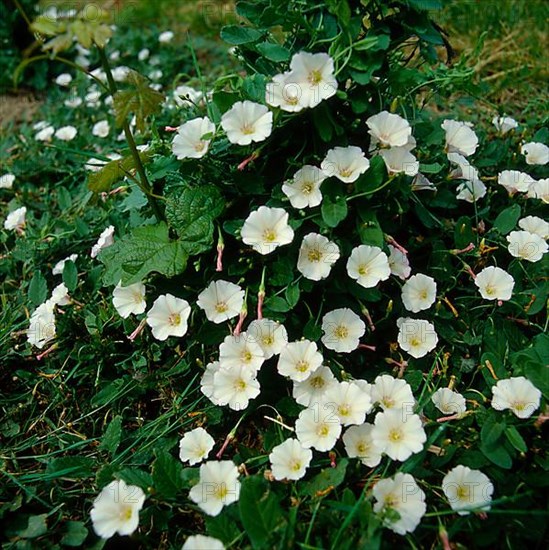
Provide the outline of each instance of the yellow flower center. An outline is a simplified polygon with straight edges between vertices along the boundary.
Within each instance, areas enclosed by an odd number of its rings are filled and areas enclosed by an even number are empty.
[[[485,289],[485,293],[489,296],[491,296],[495,294],[495,288],[493,285],[489,284],[488,284]]]
[[[315,376],[317,377],[312,377],[310,380],[310,386],[315,389],[319,389],[323,388],[325,384],[324,379],[320,376]]]
[[[180,314],[176,313],[174,313],[170,315],[168,319],[169,324],[173,326],[179,326],[179,325],[181,322],[181,318]]]
[[[403,434],[401,429],[395,428],[396,429],[392,429],[389,433],[389,440],[393,442],[397,442],[401,440],[402,440]]]
[[[308,81],[313,85],[319,85],[322,80],[322,75],[321,71],[317,70],[313,70],[309,73],[308,77]]]
[[[526,408],[526,404],[524,402],[520,401],[516,401],[512,404],[514,409],[518,411],[522,411]]]
[[[314,185],[310,182],[306,182],[302,184],[301,189],[302,193],[307,195],[311,193],[313,191],[314,187]]]
[[[366,455],[368,451],[368,447],[364,442],[360,442],[357,446],[357,452],[362,456]]]
[[[241,130],[242,134],[246,135],[250,135],[254,133],[255,133],[255,128],[253,124],[244,124],[241,128]]]
[[[200,141],[196,143],[194,147],[197,152],[200,152],[204,150],[206,144],[204,141]]]
[[[369,269],[367,265],[365,264],[363,264],[359,266],[358,271],[359,275],[362,276],[368,275],[369,271]]]
[[[425,300],[427,299],[428,295],[426,290],[425,289],[421,291],[420,291],[419,295],[420,299]]]
[[[338,408],[338,414],[341,416],[348,416],[350,413],[350,406],[347,404],[343,405],[340,405]]]
[[[248,350],[244,350],[241,355],[241,358],[244,363],[248,363],[252,360],[253,356],[251,352]]]
[[[268,336],[263,337],[262,342],[264,346],[272,346],[274,342],[274,338],[272,335],[268,335]]]
[[[386,408],[390,408],[394,406],[394,400],[388,397],[384,396],[381,401]]]
[[[225,483],[221,483],[215,492],[215,496],[218,500],[222,500],[226,497],[228,493],[228,489],[226,484]]]
[[[300,470],[301,468],[301,462],[298,460],[293,460],[290,465],[290,468],[291,470],[296,472]]]
[[[132,506],[124,505],[120,508],[119,517],[120,521],[129,521],[133,515],[133,511],[131,507]]]
[[[409,343],[412,348],[416,348],[420,346],[421,345],[421,341],[419,338],[415,337],[414,337],[409,340]]]
[[[276,234],[274,230],[270,229],[266,229],[263,233],[263,237],[264,241],[271,242],[275,241],[276,237]]]
[[[342,177],[350,177],[352,174],[352,170],[348,168],[344,168],[346,169],[340,169],[340,171],[339,172]]]
[[[392,508],[393,508],[398,504],[398,500],[393,494],[389,494],[385,496],[384,501],[385,506]]]
[[[323,256],[319,249],[310,249],[308,252],[307,256],[309,261],[312,262],[320,262]]]
[[[470,487],[465,485],[459,485],[456,492],[456,495],[459,500],[469,500],[470,498]]]
[[[334,335],[339,339],[344,339],[348,337],[349,331],[347,327],[343,325],[340,325],[336,327],[334,331]]]
[[[317,435],[320,437],[327,437],[329,433],[329,428],[327,425],[323,424],[317,429]]]
[[[245,381],[241,378],[240,378],[234,382],[234,389],[237,391],[243,391],[246,389],[247,385]]]
[[[218,302],[215,306],[215,308],[216,312],[220,313],[224,313],[225,312],[228,310],[228,307],[226,303],[224,302]]]
[[[296,366],[296,370],[299,372],[306,372],[309,368],[309,364],[307,361],[301,360],[297,362]]]

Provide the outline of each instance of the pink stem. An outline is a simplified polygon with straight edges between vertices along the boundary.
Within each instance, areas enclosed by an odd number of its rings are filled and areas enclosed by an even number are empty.
[[[475,274],[470,267],[471,266],[467,266],[469,265],[465,266],[465,271],[474,279],[472,280],[476,279],[476,275]]]
[[[222,456],[229,444],[233,439],[233,436],[230,432],[226,438],[221,448],[216,455],[217,460],[221,460]]]
[[[222,259],[224,247],[224,245],[219,245],[218,244],[217,249],[216,271],[216,272],[220,272],[223,270]]]
[[[179,127],[165,126],[164,130],[167,132],[177,132],[179,129]]]
[[[52,346],[43,352],[36,356],[36,359],[40,361],[41,360],[45,357],[47,356],[57,348],[57,344],[53,344]]]
[[[258,152],[255,152],[241,162],[236,168],[240,171],[244,170],[247,165],[251,162],[258,158],[259,154]]]
[[[134,341],[141,333],[145,327],[146,325],[146,319],[143,319],[137,327],[128,337],[129,341]]]
[[[247,311],[243,309],[240,313],[239,320],[234,330],[233,334],[234,336],[238,336],[242,330],[242,328],[244,321],[247,316]]]
[[[408,255],[408,251],[395,240],[392,236],[388,235],[386,235],[386,241],[390,244],[396,248],[401,252],[406,255]]]
[[[460,415],[457,413],[454,414],[449,416],[443,417],[437,419],[437,422],[442,422],[459,419]]]
[[[476,246],[472,243],[468,243],[470,244],[466,247],[462,249],[456,249],[452,250],[452,254],[456,255],[468,252],[474,249],[475,247]]]
[[[263,316],[262,309],[265,297],[265,292],[260,291],[258,294],[257,315],[257,319],[260,320],[264,317]]]
[[[361,349],[365,349],[376,352],[376,347],[372,345],[363,344],[359,344],[358,348]]]

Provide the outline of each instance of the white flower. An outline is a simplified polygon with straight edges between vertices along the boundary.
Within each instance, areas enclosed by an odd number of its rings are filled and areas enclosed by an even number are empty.
[[[286,376],[293,380],[298,382],[306,380],[313,372],[321,366],[323,358],[320,352],[318,352],[316,343],[305,339],[300,341],[289,343],[286,347],[281,350],[277,366],[278,371],[281,375]]]
[[[174,33],[171,31],[164,31],[159,35],[158,39],[160,43],[167,43],[171,42],[174,37]]]
[[[464,156],[469,156],[475,153],[478,143],[478,138],[468,123],[451,120],[444,120],[441,126],[446,131],[446,148],[448,153],[456,152]]]
[[[188,85],[182,85],[177,87],[174,91],[173,95],[176,105],[180,107],[184,106],[186,107],[190,105],[198,103],[202,99],[203,95],[201,91],[196,90]]]
[[[127,286],[122,286],[120,281],[113,291],[113,305],[122,318],[127,318],[132,314],[140,314],[144,312],[146,308],[145,292],[146,292],[145,286],[140,282]]]
[[[86,95],[84,97],[87,106],[92,108],[96,108],[99,104],[101,96],[101,92],[95,89],[90,89]]]
[[[405,461],[413,454],[421,452],[424,444],[427,438],[419,416],[410,412],[404,409],[391,409],[377,414],[374,421],[374,427],[372,430],[372,438],[375,445],[381,452],[387,454],[391,459],[399,461]]]
[[[54,304],[49,300],[37,307],[31,316],[28,329],[26,333],[28,342],[32,345],[40,349],[41,349],[50,341],[55,337],[56,333],[55,317],[53,312]]]
[[[415,400],[410,385],[404,380],[395,378],[389,375],[378,375],[371,388],[371,398],[374,403],[378,403],[384,410],[399,409],[410,412],[413,408],[415,404]]]
[[[487,189],[484,183],[480,179],[476,179],[478,180],[466,181],[459,184],[456,189],[456,198],[459,200],[463,200],[470,203],[474,203],[477,200],[484,197],[487,193]]]
[[[265,318],[262,318],[251,322],[247,329],[248,339],[250,339],[260,346],[263,352],[265,359],[269,359],[275,355],[278,355],[288,342],[288,336],[285,327],[277,321]]]
[[[549,147],[542,143],[535,142],[531,142],[522,145],[521,149],[521,153],[525,156],[526,163],[530,165],[544,165],[549,163]]]
[[[375,141],[381,143],[381,147],[401,147],[406,146],[411,135],[412,130],[408,121],[398,115],[385,111],[379,113],[368,118],[366,122],[369,129],[369,133]]]
[[[489,511],[492,498],[494,487],[489,478],[479,470],[473,470],[468,467],[462,465],[458,465],[448,472],[443,479],[442,484],[443,491],[449,502],[452,509],[462,516],[468,515],[472,511]]]
[[[541,393],[529,380],[522,376],[499,380],[495,386],[492,386],[492,407],[497,410],[510,409],[518,418],[525,419],[530,417],[539,407],[540,403]]]
[[[63,282],[54,288],[51,295],[50,299],[48,301],[52,304],[61,306],[70,304],[71,302],[70,296],[69,296],[67,287]]]
[[[59,75],[58,75],[55,80],[56,84],[63,87],[68,87],[72,81],[73,80],[72,76],[68,73],[63,73]]]
[[[380,462],[382,457],[381,453],[374,444],[371,434],[373,428],[372,424],[365,423],[360,425],[350,426],[344,433],[342,438],[347,454],[350,458],[359,458],[363,464],[371,468],[377,466]]]
[[[390,149],[383,149],[378,153],[382,156],[389,174],[394,174],[403,173],[409,176],[414,176],[418,174],[419,168],[419,162],[413,154],[406,147],[393,147]]]
[[[308,448],[314,448],[320,451],[330,451],[334,446],[341,433],[342,428],[338,418],[333,411],[333,407],[324,405],[323,403],[317,402],[314,407],[301,411],[295,424],[295,430],[297,438],[303,447]]]
[[[297,264],[297,269],[305,278],[316,281],[327,278],[333,265],[340,258],[340,252],[339,248],[336,244],[320,234],[312,233],[308,233],[303,239],[299,252]]]
[[[221,126],[225,131],[230,142],[239,145],[248,145],[253,142],[258,142],[263,141],[271,134],[272,128],[273,114],[263,105],[247,100],[237,102],[221,117]]]
[[[519,124],[517,121],[510,117],[502,116],[504,117],[497,117],[497,116],[492,119],[492,123],[501,134],[504,135],[511,130],[517,128]]]
[[[260,392],[260,386],[253,373],[249,368],[242,366],[229,369],[221,368],[213,374],[213,396],[219,405],[228,405],[231,409],[239,411],[244,409],[248,406],[249,400],[258,396]]]
[[[293,75],[290,71],[282,74],[278,74],[273,77],[272,81],[267,84],[266,89],[265,102],[274,107],[278,107],[287,112],[299,112],[307,106],[301,100],[303,93],[302,86],[297,82],[292,80]]]
[[[534,198],[542,200],[544,203],[549,204],[549,178],[533,181],[529,187],[526,195],[530,198]]]
[[[321,339],[323,343],[327,348],[342,353],[348,353],[354,350],[358,347],[360,338],[364,335],[366,326],[357,314],[348,308],[340,308],[329,312],[323,317],[322,324],[322,329],[324,333]]]
[[[38,131],[50,126],[50,125],[47,121],[43,120],[34,124],[32,128]]]
[[[336,147],[329,150],[321,164],[321,168],[326,177],[334,176],[343,182],[348,183],[356,181],[360,175],[368,170],[370,163],[361,148],[354,146]]]
[[[180,126],[177,134],[174,138],[172,144],[172,151],[178,160],[189,158],[201,158],[207,153],[211,140],[211,136],[204,140],[202,137],[215,132],[215,126],[207,117],[193,119]]]
[[[152,71],[148,75],[151,80],[158,80],[163,77],[163,73],[160,69],[156,69]]]
[[[456,414],[463,414],[466,410],[466,400],[459,392],[455,392],[448,388],[440,388],[431,395],[431,399],[435,406],[443,413],[447,415]]]
[[[399,330],[397,341],[399,345],[403,350],[408,352],[413,358],[420,358],[424,356],[435,348],[438,341],[438,337],[433,325],[426,320],[406,318],[398,318],[397,323]]]
[[[214,396],[214,376],[220,369],[220,365],[218,361],[214,361],[207,365],[201,379],[201,391],[210,401],[216,405],[220,404]]]
[[[292,395],[296,402],[307,407],[314,403],[320,403],[326,391],[333,385],[337,383],[335,377],[329,367],[323,366],[319,366],[306,380],[299,382],[293,382],[293,388]]]
[[[182,550],[225,550],[225,547],[221,541],[215,538],[207,536],[201,535],[193,535],[188,538],[183,545]]]
[[[474,282],[483,298],[489,300],[501,300],[505,301],[511,298],[515,282],[511,275],[499,267],[490,266],[485,268],[477,274]]]
[[[396,276],[403,280],[405,280],[410,276],[411,270],[410,264],[407,255],[392,245],[388,245],[390,253],[388,260],[389,265],[391,274]]]
[[[118,66],[113,69],[112,72],[113,79],[117,82],[121,82],[125,81],[128,77],[131,70],[129,67],[125,66]],[[105,100],[106,104],[107,100]]]
[[[108,121],[107,120],[103,120],[98,122],[93,126],[92,130],[92,134],[95,136],[99,137],[104,138],[108,136],[110,131],[110,126]]]
[[[530,187],[535,181],[533,178],[526,173],[514,170],[505,170],[498,174],[498,184],[503,186],[511,195],[517,192],[528,192]]]
[[[387,528],[400,535],[412,532],[416,529],[426,511],[425,496],[424,492],[420,489],[415,480],[410,474],[398,472],[393,478],[380,480],[373,488],[372,493],[376,501],[373,508],[376,513],[383,514],[383,523]]]
[[[155,338],[162,341],[166,340],[170,336],[175,336],[180,337],[186,334],[188,327],[187,323],[191,310],[189,304],[186,300],[178,298],[170,294],[160,296],[155,300],[151,309],[147,312],[146,321],[148,325],[152,328],[152,333]]]
[[[549,239],[549,222],[546,221],[536,216],[528,216],[519,220],[518,224],[520,228],[531,233],[539,236],[545,240]]]
[[[99,253],[103,249],[113,244],[114,242],[114,226],[111,225],[104,230],[101,234],[96,244],[92,248],[90,254],[91,258],[95,258]]]
[[[51,141],[51,137],[52,137],[55,131],[54,127],[52,126],[46,126],[46,127],[40,130],[35,136],[35,140],[40,141]]]
[[[188,462],[191,466],[201,462],[206,459],[216,443],[204,428],[199,427],[184,434],[179,443],[179,457],[182,462]]]
[[[222,280],[210,282],[207,288],[198,295],[197,304],[205,312],[207,319],[217,324],[235,317],[239,315],[243,305],[245,292],[241,287],[233,283]]]
[[[325,174],[317,167],[310,165],[305,165],[294,174],[293,178],[282,185],[282,192],[289,198],[291,205],[295,208],[305,208],[318,206],[322,200],[322,194],[320,190],[320,185],[326,178]]]
[[[55,138],[65,141],[70,141],[74,139],[77,134],[77,129],[73,126],[64,126],[58,129],[55,133]]]
[[[238,479],[239,474],[236,465],[231,461],[208,461],[200,466],[200,476],[198,484],[191,488],[189,495],[190,499],[194,502],[207,514],[211,516],[216,516],[221,512],[222,508],[238,500],[240,493],[240,483]]]
[[[52,274],[55,275],[61,275],[63,272],[65,265],[67,261],[70,261],[74,263],[78,257],[78,254],[71,254],[70,256],[63,259],[56,263],[52,270]]]
[[[527,231],[512,231],[506,238],[509,244],[507,249],[512,256],[532,262],[536,262],[542,259],[543,255],[548,251],[548,244],[539,235],[531,233]]]
[[[290,73],[286,78],[287,83],[295,83],[299,85],[301,89],[301,95],[298,102],[305,107],[313,108],[325,100],[335,95],[338,85],[334,75],[334,63],[332,58],[326,53],[318,53],[314,54],[306,52],[299,52],[293,56],[290,65]]]
[[[419,172],[414,176],[414,177],[411,183],[411,187],[412,191],[432,191],[436,192],[437,190],[435,186],[426,176]]]
[[[284,209],[261,206],[255,211],[249,214],[241,230],[241,236],[244,243],[251,246],[254,250],[263,255],[271,253],[279,246],[288,244],[293,241],[294,231],[288,224],[288,214]]]
[[[9,213],[4,222],[4,228],[7,230],[12,230],[21,231],[25,227],[26,221],[26,215],[27,209],[23,206]]]
[[[375,287],[380,281],[388,279],[391,272],[387,255],[378,247],[366,245],[360,245],[352,250],[346,266],[348,275],[352,278],[356,280],[358,284],[366,288]]]
[[[281,444],[274,447],[269,455],[273,477],[277,480],[289,479],[290,480],[297,480],[303,477],[312,459],[312,452],[309,448],[304,448],[298,440],[290,438],[286,440]]]
[[[221,344],[219,350],[219,361],[222,369],[237,369],[241,367],[254,375],[259,371],[265,359],[263,351],[261,347],[256,341],[254,337],[249,337],[245,331],[237,335],[228,335]]]
[[[436,299],[437,286],[435,281],[432,277],[419,273],[409,278],[402,287],[401,297],[405,308],[409,311],[416,313],[423,310],[429,309],[434,303]]]
[[[15,180],[15,175],[10,173],[3,174],[5,175],[0,176],[0,189],[11,189]]]
[[[325,392],[322,399],[324,406],[333,408],[333,412],[337,417],[343,426],[364,423],[366,414],[371,410],[372,406],[370,395],[366,392],[358,385],[353,382],[345,382],[333,383]]]
[[[478,171],[469,162],[463,155],[453,152],[455,153],[448,153],[447,157],[450,162],[457,166],[453,170],[449,175],[452,179],[464,179],[470,181],[474,181],[479,179]]]
[[[126,484],[123,480],[114,480],[104,488],[94,501],[93,507],[90,514],[95,533],[105,540],[116,534],[123,535],[130,535],[138,528],[139,520],[139,512],[143,506],[146,496],[140,487]]]
[[[141,49],[138,53],[138,60],[140,61],[144,61],[148,59],[150,54],[150,50],[147,48],[143,48],[145,49]]]

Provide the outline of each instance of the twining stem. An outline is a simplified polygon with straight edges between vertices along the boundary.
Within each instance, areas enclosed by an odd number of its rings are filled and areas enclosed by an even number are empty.
[[[128,122],[126,119],[123,124],[123,129],[129,149],[134,161],[140,179],[139,186],[145,195],[158,221],[162,221],[164,217],[160,207],[153,195],[152,187],[147,177],[144,166],[141,159],[132,133]],[[97,46],[102,65],[105,71],[110,92],[113,98],[117,91],[117,86],[112,74],[107,56],[103,48]]]

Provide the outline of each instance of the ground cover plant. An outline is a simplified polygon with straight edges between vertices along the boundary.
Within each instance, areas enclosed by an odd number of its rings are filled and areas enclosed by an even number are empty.
[[[387,3],[364,1],[263,0],[237,3],[234,12],[222,17],[222,42],[192,38],[166,27],[141,28],[118,8],[49,9],[33,15],[31,28],[57,69],[48,100],[35,122],[5,131],[2,144],[2,324],[1,513],[5,548],[429,548],[543,547],[546,536],[548,346],[547,327],[547,224],[549,133],[537,107],[514,120],[504,108],[456,113],[448,98],[481,93],[473,68],[478,52],[448,62],[452,42],[432,16],[439,2],[408,0]],[[31,58],[14,70],[13,80],[24,83]],[[209,17],[224,7],[207,4]]]

